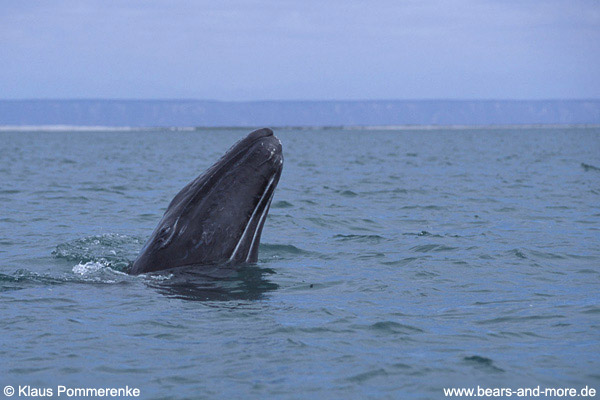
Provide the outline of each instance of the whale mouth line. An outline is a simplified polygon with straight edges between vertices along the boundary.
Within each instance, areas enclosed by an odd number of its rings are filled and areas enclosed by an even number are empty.
[[[248,261],[260,227],[265,218],[269,208],[269,206],[274,194],[273,184],[278,173],[275,173],[270,179],[265,189],[255,207],[240,237],[240,238],[227,262],[235,261],[234,260],[241,246],[245,239],[247,234],[257,215],[258,210],[263,206],[262,212],[261,212],[256,225],[250,246],[249,245],[248,253],[245,258],[246,263]]]
[[[271,193],[262,212],[261,216],[258,221],[253,237],[252,241],[250,244],[247,256],[245,262],[249,262],[259,231],[263,225],[269,210],[271,202],[274,196],[274,188],[271,188]]]

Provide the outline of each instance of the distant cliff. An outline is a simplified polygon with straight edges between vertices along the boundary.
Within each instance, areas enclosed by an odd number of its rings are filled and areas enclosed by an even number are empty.
[[[554,124],[600,124],[600,100],[554,100],[532,101],[500,100],[472,101],[434,100],[350,101],[274,101],[228,102],[193,100],[0,100],[0,125],[68,125],[93,126],[302,126],[421,125]]]

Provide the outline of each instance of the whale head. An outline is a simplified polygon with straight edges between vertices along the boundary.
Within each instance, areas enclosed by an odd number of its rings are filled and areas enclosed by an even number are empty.
[[[283,166],[282,145],[270,129],[264,128],[251,133],[231,147],[215,164],[186,186],[174,197],[160,221],[129,270],[133,274],[156,271],[188,265],[235,264],[256,262],[261,234]]]

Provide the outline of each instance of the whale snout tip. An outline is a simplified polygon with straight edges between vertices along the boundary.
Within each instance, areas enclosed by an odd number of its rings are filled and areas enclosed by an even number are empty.
[[[273,132],[272,129],[268,128],[264,128],[253,131],[247,136],[252,139],[258,139],[273,136]]]
[[[283,158],[282,147],[280,141],[269,138],[268,140],[261,140],[253,147],[254,157],[262,160],[261,165],[265,163],[270,163],[276,166],[281,166]]]
[[[264,128],[251,132],[247,137],[249,145],[248,149],[252,154],[252,158],[260,160],[260,165],[269,164],[276,169],[281,169],[283,162],[282,142],[274,135],[272,130],[268,128]]]

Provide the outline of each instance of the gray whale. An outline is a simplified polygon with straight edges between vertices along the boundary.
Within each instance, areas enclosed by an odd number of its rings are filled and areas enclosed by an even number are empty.
[[[191,265],[201,265],[253,263],[257,261],[260,237],[283,166],[282,144],[273,134],[272,129],[264,128],[252,132],[229,149],[221,159],[185,187],[174,197],[156,228],[129,269],[129,274],[138,274]]]

